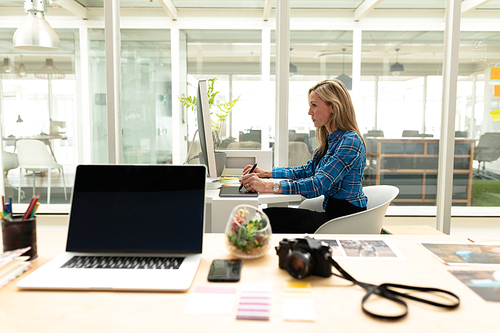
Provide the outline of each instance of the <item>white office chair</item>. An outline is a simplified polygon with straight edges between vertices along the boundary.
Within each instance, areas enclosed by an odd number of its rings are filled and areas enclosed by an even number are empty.
[[[261,148],[261,144],[260,142],[248,141],[243,141],[239,142],[231,142],[227,147],[228,150],[242,150],[246,149],[251,150],[260,150]]]
[[[33,172],[33,194],[35,194],[36,184],[35,182],[36,178],[35,172],[48,172],[48,180],[47,203],[50,204],[51,192],[51,169],[59,169],[61,172],[63,180],[63,187],[65,200],[67,200],[65,181],[63,166],[55,161],[52,155],[48,150],[46,146],[42,141],[36,140],[19,140],[16,145],[17,147],[20,172],[19,190],[21,190],[21,184],[23,169],[28,170]],[[20,196],[18,196],[18,203],[20,203]]]
[[[15,169],[20,166],[19,165],[18,158],[17,154],[8,152],[2,151],[2,163],[5,177],[7,176],[8,172],[13,169]],[[10,184],[7,180],[7,178],[6,177],[4,182],[5,187],[10,187],[19,191],[20,190],[16,188]],[[20,191],[19,194],[20,195],[23,200],[25,196],[24,191]]]
[[[367,210],[353,214],[333,219],[325,223],[316,230],[314,234],[380,234],[384,217],[388,207],[392,200],[398,195],[399,191],[398,187],[387,185],[372,186],[363,187],[363,191],[368,198],[367,206]],[[325,197],[321,196],[313,199],[307,199],[299,205],[299,209],[303,208],[315,211],[324,211],[322,205],[324,198]]]
[[[288,166],[292,167],[293,166],[298,166],[306,164],[309,159],[311,158],[311,154],[308,149],[307,144],[301,141],[296,141],[292,142],[289,142],[289,149]]]

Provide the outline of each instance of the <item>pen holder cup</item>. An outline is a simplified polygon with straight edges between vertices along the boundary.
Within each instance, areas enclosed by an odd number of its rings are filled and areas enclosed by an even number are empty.
[[[23,255],[30,256],[29,261],[38,257],[37,250],[36,223],[36,217],[26,219],[22,220],[22,215],[18,214],[17,216],[15,213],[12,217],[13,221],[8,221],[2,220],[2,230],[3,252],[30,246],[32,248]]]

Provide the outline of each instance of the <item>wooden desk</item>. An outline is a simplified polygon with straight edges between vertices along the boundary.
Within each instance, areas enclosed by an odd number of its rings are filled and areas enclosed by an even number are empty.
[[[410,225],[394,226],[384,226],[382,229],[382,234],[397,235],[445,235],[445,234],[434,228],[427,225]]]
[[[312,292],[309,296],[313,299],[317,318],[315,322],[290,322],[282,320],[282,299],[289,296],[283,292],[285,282],[294,280],[287,272],[278,268],[278,259],[273,249],[262,259],[244,260],[241,282],[236,284],[224,283],[208,283],[206,279],[211,260],[215,258],[228,258],[229,254],[223,245],[224,234],[205,234],[203,258],[192,288],[186,293],[130,292],[18,291],[13,281],[0,292],[0,322],[1,332],[9,333],[28,332],[46,333],[115,332],[267,332],[406,332],[494,332],[498,330],[498,314],[500,310],[500,303],[486,302],[449,273],[448,267],[440,263],[418,245],[417,241],[466,241],[463,237],[440,236],[425,236],[357,235],[352,238],[379,239],[390,239],[393,245],[403,252],[407,261],[369,261],[339,260],[339,264],[358,280],[374,283],[391,282],[443,288],[456,293],[461,299],[461,305],[455,311],[441,310],[408,300],[410,314],[399,322],[390,322],[373,319],[362,313],[360,304],[365,292],[362,288],[350,285],[339,278],[308,277],[304,280],[312,283]],[[270,321],[261,322],[236,320],[236,301],[231,315],[184,315],[184,307],[196,286],[233,286],[240,292],[242,283],[254,283],[271,282],[273,286]],[[57,232],[39,232],[38,252],[40,256],[33,261],[34,270],[65,249],[65,234]],[[273,241],[277,245],[284,235],[273,235]],[[350,238],[344,234],[341,238]]]

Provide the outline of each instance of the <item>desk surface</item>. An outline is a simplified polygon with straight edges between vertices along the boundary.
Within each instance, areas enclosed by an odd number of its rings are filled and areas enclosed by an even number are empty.
[[[446,271],[450,268],[440,263],[418,245],[418,241],[467,241],[463,237],[433,236],[358,235],[350,237],[343,234],[341,238],[390,239],[393,245],[402,251],[407,261],[368,261],[338,260],[339,264],[358,280],[373,283],[390,282],[444,288],[457,294],[461,299],[460,308],[450,311],[442,310],[409,301],[409,315],[401,321],[389,322],[373,319],[362,313],[360,305],[365,292],[360,287],[352,286],[338,278],[308,277],[305,281],[311,282],[315,310],[317,318],[315,322],[290,322],[282,320],[282,302],[285,282],[294,280],[283,270],[278,269],[278,259],[273,249],[262,259],[244,260],[241,281],[235,284],[226,283],[210,284],[206,279],[211,259],[231,257],[223,244],[224,234],[205,234],[203,258],[192,288],[186,293],[128,292],[18,291],[13,281],[0,292],[0,324],[2,332],[51,332],[241,332],[358,332],[364,330],[371,332],[490,332],[498,330],[497,316],[500,311],[500,303],[486,302]],[[184,307],[196,286],[234,286],[240,291],[244,282],[272,282],[271,320],[264,322],[236,320],[236,301],[231,315],[194,315],[184,314]],[[38,232],[38,258],[33,261],[33,271],[64,250],[66,234],[59,232]],[[277,245],[284,235],[273,235],[273,241]]]
[[[26,136],[10,137],[5,137],[2,139],[6,141],[11,140],[16,140],[14,141],[21,140],[42,140],[61,139],[66,140],[67,136],[63,134],[57,134],[51,135],[40,135]]]

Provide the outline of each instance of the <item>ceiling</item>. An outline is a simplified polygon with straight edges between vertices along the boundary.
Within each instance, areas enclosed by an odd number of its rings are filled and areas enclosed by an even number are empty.
[[[429,66],[427,72],[434,73],[442,68],[444,32],[434,31],[363,31],[362,39],[362,66],[372,66],[374,72],[379,72],[397,60],[409,71],[414,67],[416,72],[421,71],[423,66]],[[210,63],[223,70],[228,63],[239,64],[257,64],[256,70],[260,72],[261,50],[261,32],[257,30],[244,31],[232,30],[192,30],[186,30],[190,61],[196,62],[201,58],[206,69]],[[294,31],[290,31],[291,62],[304,72],[315,72],[321,66],[341,68],[345,65],[346,71],[350,72],[352,59],[352,31]],[[500,32],[461,32],[460,62],[468,66],[465,72],[470,73],[481,71],[488,63],[484,61],[474,61],[478,54],[486,59],[500,61]],[[265,11],[266,6],[275,7],[275,0],[120,0],[120,6],[124,8],[163,8],[161,3],[173,6],[178,10],[193,8],[258,9]],[[355,11],[363,8],[364,0],[291,0],[291,9],[350,9]],[[409,10],[428,9],[444,10],[447,0],[423,0],[419,1],[399,0],[374,0],[377,4],[373,10],[382,9],[405,9]],[[143,30],[139,33],[132,30],[122,30],[122,41],[131,41],[121,47],[141,50],[140,43],[156,41],[169,43],[169,35],[165,30]],[[0,34],[0,54],[11,54],[16,56],[12,60],[16,63],[21,61],[34,62],[33,69],[44,65],[45,57],[25,55],[23,60],[19,54],[11,51],[12,29],[1,29]],[[70,29],[57,29],[63,45],[63,52],[51,55],[59,63],[73,63],[75,39],[78,34]],[[500,0],[465,0],[461,4],[482,4],[474,10],[500,9]],[[52,3],[57,1],[61,4],[72,2],[83,8],[102,7],[104,0],[46,0]],[[0,0],[0,7],[23,7],[23,0]],[[275,31],[271,33],[271,61],[275,62]],[[104,39],[99,28],[91,35],[93,40]],[[489,47],[479,51],[470,46],[478,42]]]
[[[120,6],[124,8],[162,8],[161,1],[167,4],[171,4],[177,9],[205,8],[226,9],[263,9],[270,4],[271,8],[275,8],[276,0],[120,0]],[[291,9],[350,9],[354,10],[360,8],[365,1],[361,0],[290,0]],[[446,5],[446,0],[421,0],[417,1],[403,0],[381,0],[373,9],[444,9]],[[73,2],[86,8],[96,8],[103,7],[104,0],[46,0],[49,7],[51,2],[58,3],[64,8],[64,2]],[[477,9],[485,10],[490,9],[500,9],[500,0],[464,0],[461,2],[468,2],[481,3]],[[23,0],[1,0],[0,7],[23,7]]]

